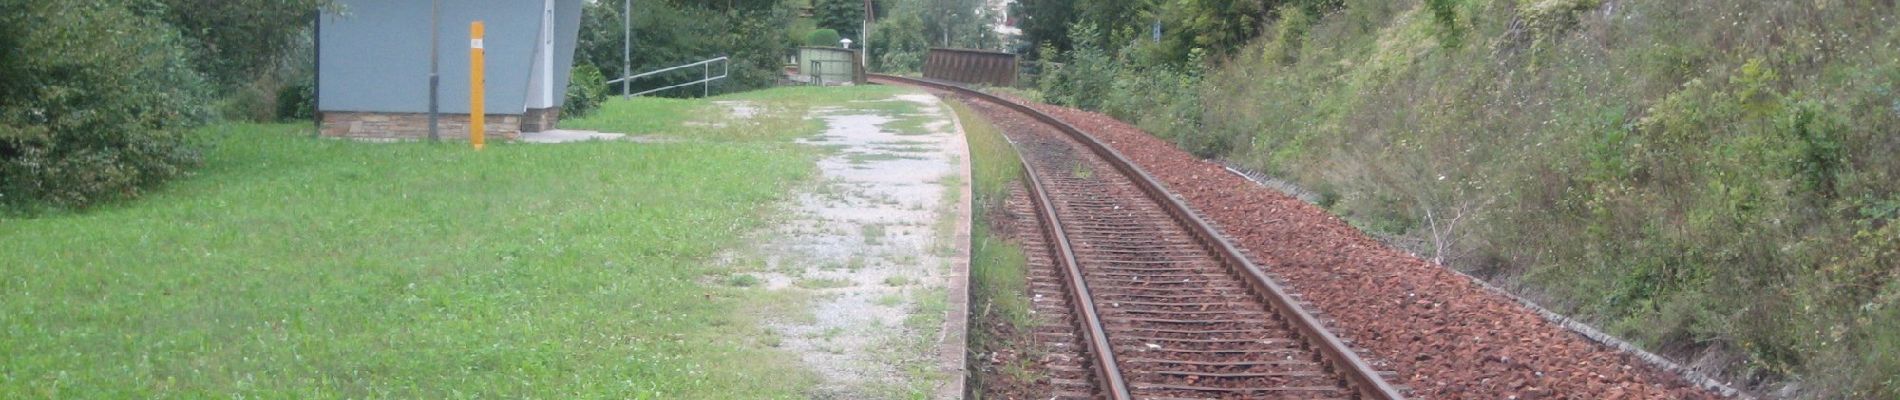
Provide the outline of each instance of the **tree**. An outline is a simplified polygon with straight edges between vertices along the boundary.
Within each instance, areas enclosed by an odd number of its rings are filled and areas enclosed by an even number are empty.
[[[632,23],[632,72],[638,73],[724,55],[732,58],[731,80],[715,84],[730,89],[738,89],[767,86],[776,81],[782,55],[788,52],[793,43],[784,30],[790,24],[791,10],[782,3],[746,0],[730,2],[637,2]],[[592,64],[610,78],[621,77],[623,24],[621,16],[622,4],[616,0],[607,0],[586,4],[576,52],[576,63]],[[675,76],[663,76],[633,83],[634,91],[700,79],[697,71],[683,71]],[[673,94],[698,96],[700,90],[682,91]],[[608,89],[618,94],[622,86],[616,83]]]
[[[818,28],[835,30],[842,37],[862,41],[861,31],[864,20],[864,3],[860,0],[815,0],[814,7],[814,16]]]
[[[1275,0],[1184,0],[1169,3],[1164,13],[1164,25],[1176,27],[1177,34],[1165,37],[1171,48],[1175,61],[1184,61],[1192,49],[1201,48],[1216,54],[1226,54],[1241,47],[1248,41],[1259,35],[1261,27],[1268,18],[1270,10],[1279,7],[1283,1]],[[1309,8],[1327,0],[1304,0]]]
[[[874,28],[874,39],[868,47],[872,58],[867,61],[874,71],[902,73],[920,71],[923,57],[930,46],[924,36],[924,22],[917,12],[902,13],[880,20]]]
[[[1074,46],[1069,41],[1067,32],[1070,25],[1076,21],[1074,0],[1021,0],[1012,4],[1013,12],[1018,21],[1018,26],[1023,32],[1023,40],[1035,48],[1047,43],[1053,49],[1059,52],[1067,51]],[[1034,58],[1053,57],[1053,54],[1032,54]]]
[[[995,15],[989,9],[985,0],[925,0],[921,15],[924,23],[926,39],[935,46],[985,49],[1000,47],[1000,41],[994,29]]]
[[[330,0],[137,0],[127,4],[138,14],[161,19],[182,34],[194,65],[202,74],[223,88],[253,81],[260,74],[271,69],[282,56],[296,45],[297,38],[309,28],[316,11],[331,4]]]

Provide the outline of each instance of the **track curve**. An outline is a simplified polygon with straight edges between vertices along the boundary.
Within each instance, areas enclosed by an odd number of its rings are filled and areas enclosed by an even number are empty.
[[[924,87],[979,100],[1028,117],[1052,130],[1052,134],[1012,136],[1024,161],[1031,199],[1059,272],[1095,386],[1095,396],[1107,398],[1335,398],[1398,399],[1404,396],[1230,241],[1158,181],[1113,149],[1071,125],[1028,106],[951,84],[910,78],[872,74],[874,82]]]

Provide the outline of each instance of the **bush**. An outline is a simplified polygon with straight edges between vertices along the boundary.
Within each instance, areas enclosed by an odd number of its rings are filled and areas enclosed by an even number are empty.
[[[270,122],[276,119],[277,106],[274,92],[278,90],[279,85],[269,80],[261,80],[234,89],[219,99],[214,100],[217,113],[223,120],[232,121],[255,122]]]
[[[159,21],[132,13],[116,3],[67,0],[33,2],[0,1],[0,35],[5,54],[0,57],[0,203],[15,209],[36,208],[40,205],[75,208],[110,199],[136,196],[157,183],[186,173],[200,158],[187,143],[181,131],[209,118],[201,104],[206,100],[205,83],[189,64],[178,34]]]
[[[884,19],[873,27],[873,41],[866,46],[872,57],[868,61],[872,70],[888,73],[906,73],[920,71],[924,57],[928,50],[929,45],[923,35],[924,21],[914,11]]]
[[[834,31],[843,37],[860,38],[860,32],[864,18],[864,2],[857,0],[813,0],[814,18],[818,27]],[[838,43],[834,38],[831,43]]]
[[[830,29],[815,29],[807,34],[805,40],[805,45],[817,47],[834,47],[839,45],[842,38],[836,30]]]
[[[313,112],[315,105],[315,88],[314,79],[304,78],[283,87],[278,91],[276,98],[276,117],[282,121],[308,121],[314,118]]]
[[[570,83],[566,90],[566,98],[562,111],[564,117],[573,118],[589,115],[595,111],[607,100],[609,89],[601,72],[593,66],[588,64],[579,64],[574,67],[570,77]]]
[[[583,13],[574,63],[593,65],[605,74],[620,75],[624,69],[639,73],[725,55],[731,56],[730,78],[712,83],[711,90],[714,94],[774,86],[782,76],[783,58],[806,32],[791,32],[793,15],[786,2],[742,2],[733,4],[706,2],[643,2],[633,16],[633,51],[630,67],[622,67],[623,24],[619,2],[588,2]],[[634,92],[701,79],[700,70],[676,70],[633,82],[630,87]],[[698,87],[658,92],[655,96],[699,96],[702,92]],[[613,85],[616,94],[621,85]]]
[[[1040,88],[1054,103],[1085,109],[1100,109],[1104,100],[1111,90],[1122,64],[1101,48],[1093,44],[1099,41],[1100,31],[1092,24],[1078,24],[1070,28],[1071,41],[1077,46],[1064,54],[1065,65],[1046,67],[1039,83]]]

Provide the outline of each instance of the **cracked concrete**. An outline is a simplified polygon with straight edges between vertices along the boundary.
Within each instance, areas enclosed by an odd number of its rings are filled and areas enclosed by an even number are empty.
[[[795,291],[810,295],[808,313],[767,318],[771,331],[782,338],[779,347],[793,352],[821,379],[811,398],[961,398],[969,233],[969,170],[967,145],[953,115],[936,97],[925,94],[906,94],[882,101],[911,103],[912,113],[847,109],[817,109],[808,117],[823,120],[828,128],[821,134],[800,142],[833,150],[818,163],[823,183],[799,195],[778,225],[756,235],[758,244],[739,257],[755,257],[762,290]],[[900,122],[923,129],[894,129]]]

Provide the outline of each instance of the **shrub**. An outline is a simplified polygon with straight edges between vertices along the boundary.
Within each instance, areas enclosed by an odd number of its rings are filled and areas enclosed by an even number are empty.
[[[314,78],[303,78],[281,88],[276,97],[276,114],[278,119],[282,121],[307,121],[314,118],[313,111],[315,104],[315,89]]]
[[[793,15],[785,2],[662,2],[640,3],[632,17],[632,39],[634,48],[629,65],[622,59],[623,31],[620,2],[586,2],[575,54],[575,64],[592,64],[604,74],[640,73],[725,55],[730,56],[730,78],[712,83],[711,93],[740,91],[773,86],[782,77],[783,58],[802,38],[793,38],[806,32],[790,33]],[[701,70],[683,69],[635,81],[629,86],[635,92],[701,79]],[[696,85],[692,88],[656,92],[654,96],[699,96],[703,92]],[[621,84],[610,87],[618,94]]]
[[[864,3],[859,0],[813,0],[814,18],[818,27],[833,31],[843,37],[849,37],[858,38],[864,19]],[[830,42],[835,45],[838,41],[834,39]]]
[[[597,110],[607,99],[609,89],[601,72],[593,66],[588,64],[579,64],[574,67],[570,77],[570,83],[566,91],[566,98],[562,111],[564,117],[580,117],[588,115]]]
[[[916,13],[906,13],[882,20],[874,28],[873,41],[867,45],[872,56],[869,61],[873,70],[889,73],[904,73],[920,71],[924,56],[928,50],[929,45],[923,35],[924,22]]]
[[[1464,32],[1463,28],[1459,25],[1457,12],[1458,0],[1428,0],[1426,3],[1432,14],[1432,18],[1438,29],[1437,33],[1443,46],[1447,48],[1456,48],[1462,46],[1462,40]]]
[[[68,0],[30,2],[0,1],[0,37],[5,37],[5,55],[0,57],[0,203],[18,209],[46,206],[77,208],[114,198],[132,197],[169,178],[185,174],[200,159],[181,133],[185,128],[206,121],[204,81],[190,66],[177,33],[157,20],[131,13],[117,3]]]
[[[1052,68],[1045,68],[1039,83],[1040,88],[1054,103],[1086,109],[1100,109],[1103,101],[1111,89],[1121,64],[1104,50],[1093,44],[1099,42],[1100,30],[1091,24],[1078,24],[1070,28],[1071,40],[1076,47],[1064,54],[1065,64]]]
[[[817,47],[834,47],[839,45],[842,38],[836,30],[830,29],[815,29],[807,34],[805,40],[805,45]]]
[[[258,81],[238,87],[214,101],[217,114],[224,120],[250,122],[267,122],[275,120],[277,107],[274,93],[279,85],[265,80]]]

